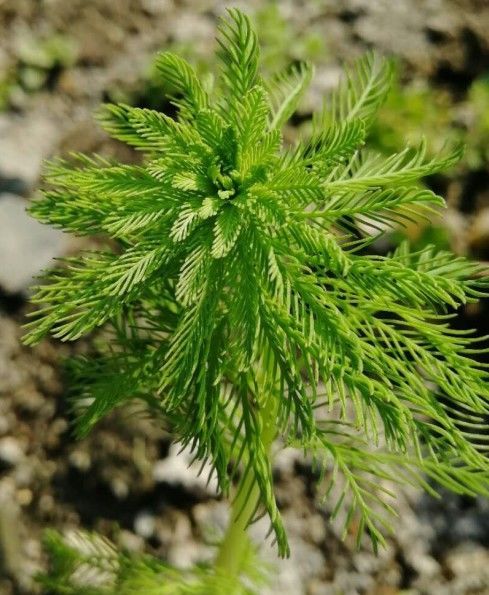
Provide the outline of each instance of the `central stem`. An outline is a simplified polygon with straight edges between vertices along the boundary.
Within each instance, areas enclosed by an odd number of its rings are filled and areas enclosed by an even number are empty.
[[[249,546],[249,538],[247,534],[247,526],[251,517],[256,509],[260,498],[260,492],[253,471],[244,475],[238,488],[237,495],[233,502],[230,520],[226,533],[220,547],[216,562],[216,569],[229,577],[238,577],[241,570],[243,559]],[[259,413],[262,421],[261,441],[268,454],[277,432],[276,419],[276,401],[271,395]]]

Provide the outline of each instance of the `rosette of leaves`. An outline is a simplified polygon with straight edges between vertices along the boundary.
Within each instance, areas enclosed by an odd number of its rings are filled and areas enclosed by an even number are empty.
[[[75,340],[103,325],[107,328],[103,352],[73,362],[79,389],[75,405],[79,434],[84,435],[105,413],[131,400],[141,400],[169,425],[182,444],[192,447],[196,458],[211,464],[221,492],[233,498],[233,515],[216,565],[237,573],[246,526],[263,513],[268,515],[281,557],[289,554],[289,545],[273,491],[271,444],[276,437],[311,454],[332,484],[336,513],[343,511],[345,527],[356,527],[359,538],[366,529],[374,544],[381,543],[393,505],[384,485],[390,481],[417,483],[433,491],[425,476],[461,494],[488,494],[489,470],[483,426],[488,407],[487,371],[472,358],[477,349],[474,333],[457,331],[449,325],[453,310],[486,294],[480,266],[431,247],[412,254],[405,245],[386,257],[368,255],[369,240],[354,233],[363,222],[383,230],[422,211],[427,214],[444,204],[442,197],[413,184],[420,178],[452,166],[462,154],[459,146],[427,159],[424,144],[386,157],[372,154],[363,148],[365,136],[388,91],[391,78],[391,64],[370,53],[356,62],[322,111],[314,116],[311,135],[288,147],[283,144],[280,130],[296,109],[311,80],[312,68],[303,63],[266,81],[259,76],[259,45],[248,18],[235,9],[220,24],[218,37],[220,68],[212,87],[202,85],[188,62],[170,53],[160,54],[157,67],[175,90],[176,117],[123,105],[105,105],[99,118],[107,133],[145,153],[141,166],[112,163],[100,157],[74,156],[74,163],[56,159],[47,169],[45,195],[31,206],[31,213],[41,221],[79,235],[99,234],[115,241],[115,248],[84,253],[49,273],[32,298],[39,306],[27,328],[26,344],[35,344],[49,333],[65,342]]]

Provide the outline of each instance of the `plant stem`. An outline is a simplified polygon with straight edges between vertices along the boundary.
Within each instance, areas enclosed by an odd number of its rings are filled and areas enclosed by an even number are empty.
[[[243,559],[250,544],[247,532],[247,525],[259,502],[260,492],[253,473],[247,473],[238,487],[237,495],[233,502],[230,520],[226,533],[220,547],[216,561],[216,569],[229,577],[238,577],[241,570]],[[271,395],[260,412],[262,423],[261,441],[268,454],[277,432],[276,421],[276,401]]]

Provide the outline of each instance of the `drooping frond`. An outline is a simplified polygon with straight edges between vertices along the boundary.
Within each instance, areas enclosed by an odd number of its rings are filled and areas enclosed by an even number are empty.
[[[387,452],[379,448],[374,448],[362,437],[359,429],[332,420],[321,424],[320,430],[310,446],[314,465],[320,471],[322,498],[327,501],[332,511],[332,520],[342,524],[343,537],[350,528],[353,517],[360,519],[355,528],[356,537],[359,541],[364,531],[368,530],[375,548],[385,545],[384,532],[392,530],[392,525],[397,515],[395,507],[395,488],[400,485],[410,485],[423,488],[430,494],[438,498],[436,484],[459,494],[489,496],[487,481],[487,472],[465,465],[455,457],[448,456],[444,459],[430,458],[421,459],[412,454]],[[436,483],[429,483],[427,477]]]

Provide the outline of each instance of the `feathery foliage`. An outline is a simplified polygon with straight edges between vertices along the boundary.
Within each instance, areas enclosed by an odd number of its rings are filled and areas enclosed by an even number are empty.
[[[489,494],[488,444],[481,431],[489,408],[488,371],[473,359],[478,341],[473,334],[450,328],[451,311],[488,293],[479,265],[429,248],[412,254],[405,245],[385,258],[364,253],[370,239],[356,240],[351,229],[361,223],[377,226],[380,232],[423,210],[428,216],[444,199],[415,185],[417,179],[453,165],[462,153],[458,146],[426,159],[424,144],[384,158],[363,151],[365,136],[390,87],[391,65],[372,53],[354,63],[337,92],[314,119],[312,135],[291,147],[283,145],[280,129],[295,110],[311,79],[312,69],[304,65],[264,82],[259,75],[259,43],[246,15],[232,9],[218,28],[220,70],[213,89],[203,88],[189,63],[172,54],[161,54],[157,65],[175,90],[176,119],[151,110],[111,104],[103,108],[99,119],[109,134],[145,153],[142,166],[111,163],[97,156],[53,161],[47,170],[45,195],[31,206],[32,215],[44,222],[76,234],[101,234],[116,241],[114,250],[90,252],[65,260],[62,267],[49,272],[32,299],[39,307],[28,326],[27,345],[36,343],[49,333],[62,340],[75,340],[105,324],[107,339],[105,352],[72,363],[80,387],[76,405],[79,435],[83,435],[108,411],[136,398],[143,401],[168,423],[180,440],[194,449],[195,457],[210,462],[222,493],[228,494],[234,477],[260,494],[245,522],[267,513],[282,557],[290,551],[274,495],[269,447],[273,437],[312,453],[338,497],[337,511],[344,510],[346,528],[358,517],[358,538],[366,529],[375,545],[382,542],[393,508],[383,491],[384,482],[406,480],[433,490],[423,476],[463,494]]]
[[[150,556],[139,556],[119,551],[113,543],[97,534],[72,530],[63,534],[50,530],[44,535],[44,546],[50,558],[51,566],[49,573],[39,576],[39,583],[50,592],[61,592],[65,595],[133,595],[138,592],[147,595],[227,595],[232,592],[238,595],[253,595],[264,580],[265,572],[251,547],[247,551],[242,566],[243,574],[247,579],[239,583],[222,574],[217,574],[204,565],[187,570],[178,570]]]

